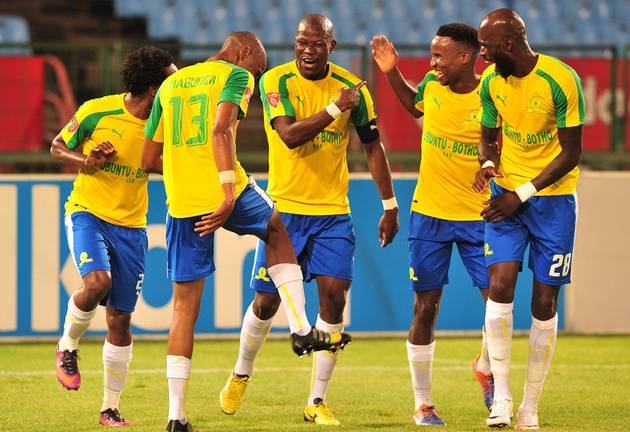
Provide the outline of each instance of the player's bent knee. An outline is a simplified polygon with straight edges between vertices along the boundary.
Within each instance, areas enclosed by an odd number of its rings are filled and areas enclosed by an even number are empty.
[[[107,295],[111,286],[111,275],[106,271],[95,271],[87,274],[83,279],[83,288],[85,291],[85,295],[91,298],[94,302],[98,302]]]
[[[121,334],[125,334],[129,331],[130,327],[131,317],[131,313],[127,312],[118,311],[112,310],[108,308],[106,316],[106,320],[108,328],[111,333]]]
[[[263,320],[267,320],[273,318],[277,312],[281,302],[280,296],[278,294],[257,292],[252,306],[253,311],[257,318]]]

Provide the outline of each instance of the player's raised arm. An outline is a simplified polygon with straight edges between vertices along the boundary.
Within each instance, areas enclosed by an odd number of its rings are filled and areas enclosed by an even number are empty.
[[[296,148],[308,142],[315,137],[324,129],[329,125],[342,113],[352,109],[357,106],[360,100],[360,89],[367,83],[364,81],[353,87],[341,89],[336,100],[330,104],[324,109],[312,116],[298,121],[294,117],[286,116],[282,116],[272,119],[272,125],[284,143],[291,149]]]
[[[372,51],[372,55],[379,68],[385,75],[391,87],[403,106],[410,114],[416,118],[421,117],[423,113],[416,108],[416,100],[417,90],[405,80],[397,66],[398,58],[398,54],[392,43],[383,35],[378,35],[373,37],[371,43]]]

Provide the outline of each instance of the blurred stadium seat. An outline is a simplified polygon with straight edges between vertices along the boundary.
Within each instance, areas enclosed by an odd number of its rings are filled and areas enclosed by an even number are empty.
[[[7,15],[0,15],[0,44],[30,44],[30,36],[27,22],[22,17]],[[0,50],[0,55],[30,55],[32,50],[28,47],[2,47]]]

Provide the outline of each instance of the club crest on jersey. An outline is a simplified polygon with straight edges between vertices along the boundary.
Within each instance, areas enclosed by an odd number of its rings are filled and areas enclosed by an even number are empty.
[[[67,126],[66,126],[69,132],[75,132],[78,128],[78,120],[77,122],[76,116],[73,116],[68,123]]]
[[[248,87],[247,86],[244,92],[244,98],[247,104],[249,104],[250,99],[252,95],[252,89]]]
[[[280,99],[280,96],[278,92],[271,92],[266,94],[267,99],[271,106],[275,108],[278,104]]]

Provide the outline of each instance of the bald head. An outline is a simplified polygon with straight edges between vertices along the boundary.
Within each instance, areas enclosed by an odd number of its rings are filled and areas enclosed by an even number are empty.
[[[480,30],[485,29],[498,36],[515,40],[526,40],[526,33],[524,21],[522,19],[515,11],[507,8],[502,8],[489,13],[482,21],[480,25]]]
[[[218,54],[213,58],[225,60],[238,66],[245,68],[255,76],[261,75],[267,67],[267,55],[264,47],[257,35],[251,32],[241,31],[229,34],[226,38]]]
[[[329,38],[331,41],[334,37],[334,30],[332,21],[327,17],[323,15],[319,14],[311,14],[304,16],[298,25],[297,32],[302,32],[306,31],[313,32],[315,31],[323,33],[325,37]]]

